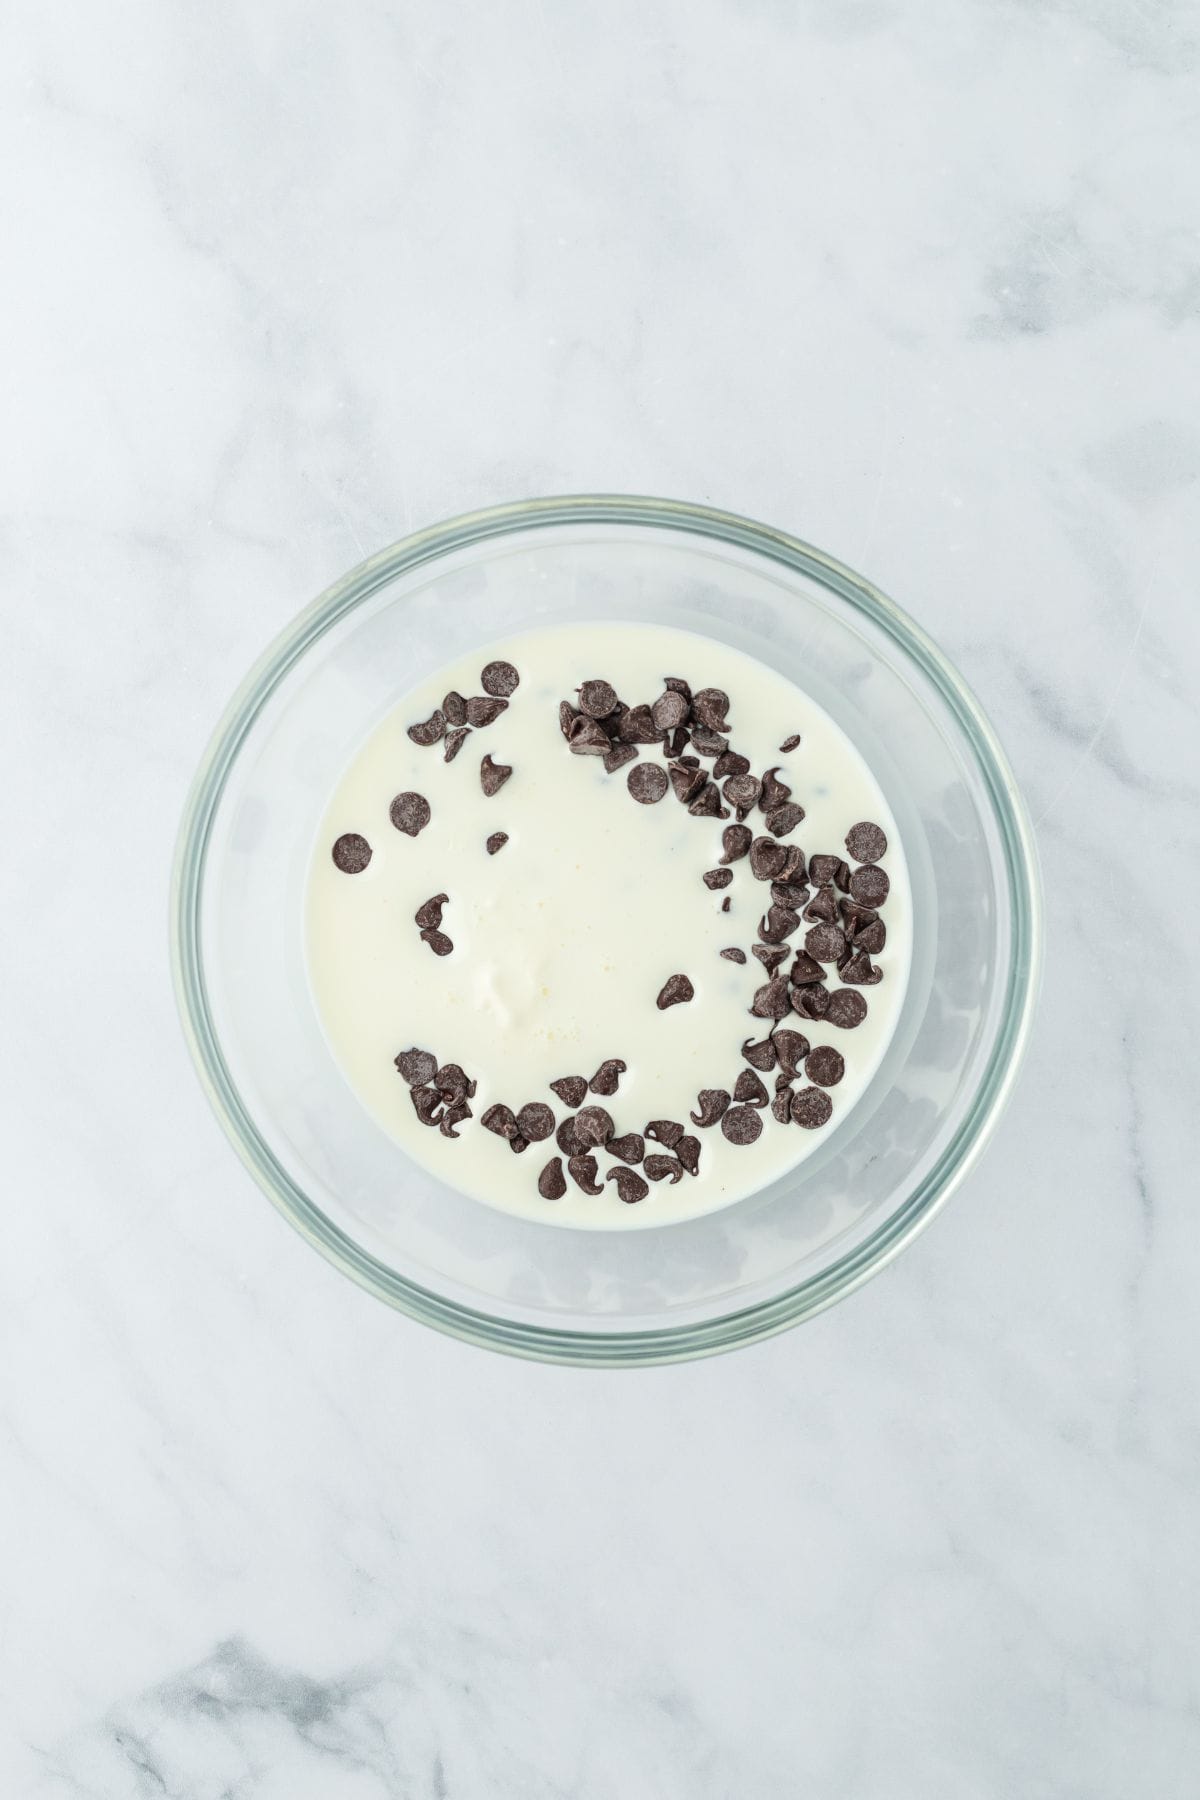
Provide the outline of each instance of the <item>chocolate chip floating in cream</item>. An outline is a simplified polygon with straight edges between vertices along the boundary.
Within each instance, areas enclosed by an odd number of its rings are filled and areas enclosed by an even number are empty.
[[[502,832],[497,832],[490,835],[486,841],[486,849],[489,856],[495,855],[509,840],[509,834]]]
[[[336,867],[344,873],[354,874],[364,871],[373,856],[371,846],[365,838],[355,833],[348,833],[341,836],[334,842],[332,850],[332,859]]]
[[[668,790],[668,774],[659,766],[647,763],[640,763],[631,770],[627,778],[627,785],[630,795],[641,804],[647,805],[654,804],[661,800]]]
[[[510,662],[497,660],[488,663],[481,672],[480,683],[486,695],[508,699],[519,685],[520,678],[517,670]]]
[[[435,709],[426,721],[408,726],[407,734],[413,742],[423,747],[430,747],[443,737],[445,730],[445,717],[440,709]]]
[[[676,974],[668,978],[659,992],[656,1003],[659,1010],[665,1010],[674,1005],[691,1001],[695,991],[692,983],[686,975]]]
[[[395,828],[406,835],[415,838],[429,824],[431,817],[430,805],[423,795],[414,791],[407,791],[396,795],[391,802],[389,810],[390,819]]]
[[[483,756],[480,767],[480,780],[483,793],[490,798],[500,790],[512,775],[513,767],[495,763],[490,754]]]

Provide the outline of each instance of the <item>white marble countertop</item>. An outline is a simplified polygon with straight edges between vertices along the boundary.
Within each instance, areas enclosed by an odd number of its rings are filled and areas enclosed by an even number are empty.
[[[1183,915],[1197,888],[1197,471],[1200,466],[1198,8],[1112,1],[654,0],[642,5],[159,3],[58,7],[13,4],[1,64],[4,385],[0,539],[9,650],[0,669],[4,836],[3,1558],[0,1567],[0,1793],[22,1800],[508,1800],[997,1800],[1112,1800],[1193,1793],[1200,1765],[1195,944]],[[328,580],[408,529],[493,500],[587,488],[705,499],[788,527],[873,576],[944,642],[1000,728],[1038,822],[1051,932],[1040,1024],[1021,1088],[980,1170],[900,1262],[840,1308],[767,1345],[701,1365],[603,1376],[523,1364],[464,1348],[389,1313],[323,1264],[258,1195],[211,1119],[184,1052],[167,978],[165,889],[176,818],[215,715],[263,643]]]

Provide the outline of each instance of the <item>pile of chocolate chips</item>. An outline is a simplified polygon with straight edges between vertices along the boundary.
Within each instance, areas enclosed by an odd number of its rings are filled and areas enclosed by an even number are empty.
[[[444,1137],[458,1139],[457,1127],[473,1116],[469,1102],[477,1092],[477,1082],[467,1076],[461,1066],[455,1063],[439,1065],[433,1053],[415,1046],[395,1056],[395,1065],[408,1086],[414,1110],[422,1125],[438,1128]]]

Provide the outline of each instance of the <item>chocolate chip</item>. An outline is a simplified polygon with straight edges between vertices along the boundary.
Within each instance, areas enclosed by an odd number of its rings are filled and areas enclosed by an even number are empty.
[[[618,743],[604,756],[603,766],[608,773],[615,773],[621,767],[636,760],[639,754],[637,745]]]
[[[831,1046],[821,1045],[811,1050],[805,1062],[805,1073],[809,1081],[823,1088],[833,1087],[843,1079],[845,1065],[841,1053]]]
[[[831,997],[828,989],[823,982],[795,988],[793,995],[793,1004],[798,1015],[807,1020],[818,1020],[824,1018],[830,1007]]]
[[[473,727],[480,728],[490,725],[509,706],[506,699],[488,696],[473,696],[466,701],[467,723]]]
[[[666,772],[657,764],[641,763],[631,770],[627,778],[628,790],[633,799],[644,805],[654,804],[661,800],[667,791],[668,779]]]
[[[824,981],[824,970],[818,961],[803,951],[797,951],[790,973],[790,979],[794,986],[802,986],[811,983]]]
[[[779,747],[781,753],[790,753],[798,747],[801,741],[801,737],[799,733],[789,735]]]
[[[785,846],[786,858],[779,879],[788,883],[806,883],[807,879],[804,851],[795,843]]]
[[[840,989],[829,995],[826,1016],[829,1024],[844,1029],[854,1029],[866,1018],[868,1009],[865,997],[858,992]]]
[[[461,1066],[456,1063],[447,1063],[438,1069],[433,1078],[433,1085],[446,1099],[456,1099],[464,1095],[468,1098],[474,1097],[478,1084],[467,1077]]]
[[[806,920],[818,923],[836,924],[840,916],[839,903],[834,889],[829,885],[818,889],[805,909],[804,916]]]
[[[556,1145],[568,1159],[586,1154],[590,1147],[578,1133],[574,1118],[566,1118],[559,1124],[555,1136]]]
[[[664,1010],[676,1004],[690,1002],[694,997],[694,987],[689,978],[682,974],[673,974],[664,984],[657,997],[656,1003],[658,1010]]]
[[[700,1141],[694,1135],[686,1134],[680,1136],[674,1147],[676,1155],[686,1171],[693,1176],[697,1176],[699,1172],[699,1161],[701,1149]]]
[[[720,867],[705,871],[702,878],[706,887],[712,890],[721,890],[727,888],[733,880],[732,870],[727,867]]]
[[[588,716],[596,720],[602,719],[614,711],[618,703],[618,697],[613,687],[606,680],[592,679],[584,682],[579,690],[579,709]]]
[[[730,864],[742,858],[749,852],[753,839],[753,835],[749,828],[742,824],[732,824],[725,827],[722,834],[723,855],[721,859],[723,864]]]
[[[854,899],[871,908],[881,907],[887,899],[890,886],[889,879],[885,871],[874,864],[866,864],[854,871],[849,880],[849,890]]]
[[[662,746],[665,756],[674,759],[682,759],[691,742],[691,737],[687,727],[680,726],[670,733],[663,733]],[[699,766],[699,757],[688,756],[686,760],[693,766]]]
[[[809,1041],[802,1033],[786,1028],[780,1028],[773,1035],[780,1071],[788,1081],[795,1079],[799,1072],[800,1066],[809,1052]]]
[[[389,815],[393,826],[404,834],[414,838],[430,823],[431,809],[428,801],[419,793],[408,791],[395,796],[390,804]]]
[[[725,1089],[707,1089],[700,1091],[697,1102],[698,1110],[693,1110],[689,1115],[693,1124],[703,1128],[710,1127],[718,1122],[730,1104],[731,1096]]]
[[[540,1102],[532,1102],[522,1106],[517,1116],[517,1124],[521,1134],[531,1142],[539,1142],[551,1136],[555,1128],[554,1114],[548,1106]]]
[[[773,1117],[780,1123],[785,1124],[789,1122],[792,1096],[791,1088],[786,1085],[776,1091],[770,1109]]]
[[[417,1116],[422,1124],[432,1127],[439,1122],[443,1106],[442,1097],[433,1089],[426,1086],[414,1086],[409,1089],[412,1103]]]
[[[496,854],[509,840],[509,834],[502,832],[497,832],[489,836],[486,841],[486,849],[489,856]]]
[[[759,805],[764,814],[768,814],[784,804],[791,796],[791,788],[779,779],[774,766],[763,775]]]
[[[553,1156],[543,1168],[539,1176],[537,1185],[539,1194],[544,1198],[550,1200],[562,1199],[566,1192],[566,1182],[563,1172],[561,1159]]]
[[[582,1142],[590,1148],[603,1146],[612,1136],[614,1132],[613,1120],[605,1108],[589,1105],[584,1107],[576,1114],[574,1122],[577,1135]]]
[[[722,732],[725,728],[725,721],[730,705],[729,695],[722,690],[715,688],[703,688],[695,693],[692,698],[692,715],[704,726]]]
[[[691,767],[688,763],[676,762],[671,764],[669,771],[670,784],[677,799],[682,804],[687,804],[705,786],[706,778],[702,770]]]
[[[447,732],[444,742],[444,761],[448,764],[454,760],[470,732],[467,727],[459,727]]]
[[[332,859],[336,867],[341,871],[348,874],[356,874],[363,871],[369,863],[373,853],[370,845],[366,839],[359,834],[350,833],[341,835],[332,846]]]
[[[740,1052],[744,1059],[756,1069],[767,1072],[775,1067],[777,1054],[776,1044],[772,1035],[755,1044],[749,1037],[742,1044]]]
[[[466,722],[466,705],[465,698],[456,690],[450,690],[443,699],[442,708],[446,724],[453,727],[462,727]]]
[[[519,1132],[508,1140],[510,1150],[516,1154],[522,1154],[529,1146],[529,1141]]]
[[[786,980],[777,975],[756,991],[750,1010],[753,1016],[778,1020],[786,1016],[791,1009],[791,1001]]]
[[[483,756],[480,767],[480,778],[482,790],[486,797],[493,797],[507,781],[513,772],[512,766],[495,763],[490,754]]]
[[[515,667],[507,661],[499,660],[488,663],[481,672],[480,683],[487,695],[504,698],[510,697],[519,684],[520,677]]]
[[[446,1108],[439,1122],[439,1130],[444,1137],[457,1140],[460,1134],[453,1128],[472,1116],[472,1110],[465,1099],[456,1100]]]
[[[585,1194],[593,1196],[600,1194],[604,1190],[596,1181],[598,1166],[595,1156],[590,1154],[582,1154],[570,1158],[568,1162],[568,1171],[575,1182]]]
[[[424,929],[419,933],[422,939],[439,958],[449,955],[454,948],[453,941],[444,933],[435,929]]]
[[[642,1166],[645,1174],[651,1181],[657,1182],[669,1177],[673,1186],[682,1179],[684,1169],[677,1157],[660,1154],[652,1154],[646,1157]]]
[[[681,694],[690,703],[692,691],[686,680],[675,676],[665,676],[664,681],[664,687],[668,690]]]
[[[786,849],[769,837],[761,836],[753,840],[749,854],[752,872],[758,880],[769,881],[776,879],[781,875],[786,861]]]
[[[805,817],[804,808],[792,801],[770,810],[765,821],[770,832],[777,838],[785,836],[793,830]]]
[[[783,944],[772,944],[756,943],[752,948],[752,953],[772,975],[786,960],[791,948]]]
[[[756,1141],[762,1130],[762,1121],[758,1111],[754,1107],[742,1105],[730,1108],[721,1121],[722,1133],[729,1142],[738,1146],[748,1145]]]
[[[840,974],[843,982],[852,986],[875,986],[882,980],[883,972],[872,964],[869,956],[864,952],[857,950],[840,966]]]
[[[502,1103],[496,1103],[489,1107],[482,1115],[480,1123],[484,1129],[506,1139],[510,1139],[518,1134],[519,1128],[516,1117],[508,1106]]]
[[[745,964],[747,960],[745,952],[737,947],[729,947],[722,949],[719,953],[722,958],[738,964]]]
[[[757,1107],[766,1106],[769,1097],[768,1092],[759,1075],[751,1068],[745,1068],[740,1073],[736,1082],[733,1097],[736,1102]]]
[[[611,749],[610,740],[600,724],[579,714],[573,721],[568,737],[569,747],[573,754],[582,755],[608,756]]]
[[[845,846],[849,856],[859,863],[877,863],[887,852],[887,838],[882,829],[872,822],[863,821],[854,825],[846,835]]]
[[[618,728],[618,735],[622,741],[635,744],[649,744],[657,741],[660,734],[654,722],[649,706],[642,704],[633,707],[621,717]]]
[[[682,1125],[669,1120],[656,1120],[648,1123],[645,1129],[645,1136],[664,1145],[669,1149],[675,1149],[685,1133]]]
[[[642,1163],[644,1152],[644,1140],[641,1134],[630,1132],[610,1139],[605,1147],[608,1153],[629,1164]]]
[[[727,894],[722,901],[720,911],[727,914],[730,910],[731,904],[730,898]]]
[[[771,884],[771,895],[773,903],[797,911],[805,905],[809,898],[809,889],[804,885],[791,882],[778,881]]]
[[[815,1129],[825,1125],[832,1113],[832,1103],[828,1095],[819,1088],[808,1086],[795,1091],[791,1104],[791,1117],[795,1123],[806,1129]]]
[[[561,733],[569,742],[578,716],[574,708],[566,701],[561,701],[559,708],[559,724]]]
[[[847,863],[840,858],[834,879],[836,886],[844,893],[849,893],[850,877],[850,871]]]
[[[728,804],[739,809],[747,810],[755,804],[761,791],[761,783],[752,773],[743,773],[729,776],[724,783],[722,791]]]
[[[681,694],[673,690],[667,690],[651,706],[651,716],[656,727],[659,732],[674,730],[678,726],[686,722],[690,711],[688,700]]]
[[[429,747],[441,739],[445,730],[445,717],[441,709],[436,709],[427,721],[407,727],[407,734],[412,741],[423,747]]]
[[[877,919],[860,928],[854,940],[856,948],[860,948],[873,955],[879,954],[886,946],[886,927],[882,919]]]
[[[839,926],[828,924],[816,924],[807,932],[804,942],[804,947],[807,954],[822,963],[837,963],[846,948],[845,934]]]
[[[834,881],[842,860],[834,855],[818,854],[809,857],[808,870],[810,880],[817,886],[830,886]]]
[[[728,812],[721,805],[716,787],[709,783],[702,788],[688,806],[689,815],[700,817],[709,816],[728,817]]]
[[[415,1047],[400,1053],[394,1058],[395,1066],[409,1086],[416,1086],[428,1083],[434,1075],[437,1067],[433,1054]]]
[[[418,926],[424,928],[436,928],[441,925],[443,908],[449,898],[447,894],[441,892],[423,903],[414,916]]]
[[[588,1089],[587,1080],[581,1076],[568,1076],[552,1082],[548,1085],[569,1108],[576,1109],[584,1102]]]
[[[626,1204],[637,1204],[649,1194],[648,1183],[633,1169],[626,1167],[609,1169],[604,1180],[615,1182],[619,1199]]]
[[[789,908],[773,904],[759,924],[759,936],[765,942],[771,944],[781,944],[798,929],[800,922],[799,914]]]
[[[692,745],[701,756],[714,758],[719,757],[728,749],[728,739],[721,733],[704,727],[693,725],[690,735]]]
[[[744,775],[750,771],[750,761],[745,756],[731,750],[727,750],[719,756],[714,764],[712,772],[714,780],[723,781],[728,777]]]
[[[627,1064],[618,1058],[603,1061],[588,1085],[593,1093],[607,1097],[616,1094],[620,1076],[627,1071]]]

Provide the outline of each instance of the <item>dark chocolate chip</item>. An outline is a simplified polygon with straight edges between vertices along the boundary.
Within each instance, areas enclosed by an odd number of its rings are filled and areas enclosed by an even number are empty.
[[[872,955],[879,954],[886,946],[886,927],[882,919],[877,919],[860,928],[855,937],[855,947],[863,950]]]
[[[730,696],[722,690],[715,688],[703,688],[695,693],[692,698],[692,715],[705,727],[720,731],[726,730],[725,720],[730,706]]]
[[[615,1181],[619,1199],[626,1204],[636,1204],[645,1198],[649,1192],[648,1184],[633,1168],[623,1167],[608,1170],[605,1181]]]
[[[453,1128],[472,1116],[472,1110],[465,1098],[461,1098],[448,1105],[439,1122],[439,1130],[444,1137],[458,1140],[459,1133]]]
[[[800,1032],[786,1028],[780,1028],[773,1035],[780,1071],[788,1081],[795,1079],[799,1072],[801,1064],[809,1052],[809,1040]]]
[[[442,708],[446,724],[453,727],[463,727],[466,722],[466,700],[457,690],[450,690],[443,699]]]
[[[446,893],[439,893],[423,903],[414,916],[418,926],[424,928],[436,928],[441,925],[443,909],[449,898]]]
[[[694,987],[689,978],[682,974],[673,974],[664,984],[657,997],[656,1003],[658,1010],[664,1010],[676,1004],[690,1002],[694,997]]]
[[[821,1045],[811,1050],[806,1060],[804,1072],[808,1080],[824,1089],[837,1085],[843,1078],[845,1065],[841,1053],[831,1046]]]
[[[779,878],[784,868],[787,854],[785,848],[770,837],[761,836],[753,839],[749,854],[751,869],[758,880],[769,881]]]
[[[372,849],[367,840],[359,834],[350,833],[341,835],[332,846],[332,859],[339,870],[349,874],[357,874],[366,868],[372,858]]]
[[[644,1152],[644,1140],[641,1134],[630,1132],[610,1139],[605,1147],[608,1153],[629,1164],[642,1163]]]
[[[447,732],[444,742],[444,761],[448,764],[454,760],[466,739],[471,734],[468,727],[459,727]]]
[[[496,1103],[489,1107],[482,1115],[480,1123],[484,1129],[506,1139],[510,1139],[518,1134],[519,1128],[516,1117],[508,1106],[502,1103]]]
[[[745,964],[747,960],[745,952],[738,947],[729,947],[722,949],[719,954],[722,958],[738,964]]]
[[[674,730],[678,726],[685,723],[689,715],[689,703],[685,696],[673,690],[667,690],[651,706],[651,716],[656,727],[659,732]]]
[[[840,927],[832,924],[817,924],[810,928],[804,940],[804,949],[808,955],[823,963],[837,963],[846,948],[845,934]]]
[[[755,1044],[749,1037],[741,1045],[741,1056],[757,1070],[768,1072],[776,1066],[777,1050],[773,1034]]]
[[[722,913],[727,913],[730,911],[731,903],[730,898],[727,894],[722,901],[720,909]]]
[[[784,944],[774,944],[756,943],[752,948],[752,953],[768,971],[772,974],[786,961],[791,948]]]
[[[750,849],[754,837],[748,826],[734,823],[725,827],[722,834],[723,855],[721,859],[722,863],[728,865],[746,856]]]
[[[791,1117],[795,1123],[806,1129],[815,1129],[825,1125],[832,1113],[832,1103],[828,1095],[819,1088],[807,1086],[796,1091],[791,1102]]]
[[[843,983],[857,987],[877,985],[883,979],[883,972],[872,964],[869,955],[859,949],[844,962],[839,970]]]
[[[649,706],[642,704],[633,707],[621,717],[617,733],[622,741],[637,744],[649,744],[657,741],[660,734],[654,723]]]
[[[763,814],[768,814],[784,804],[791,796],[791,788],[779,778],[776,772],[777,766],[774,766],[763,775],[759,804]]]
[[[792,983],[798,987],[823,981],[825,977],[823,968],[818,961],[803,951],[797,951],[789,976]]]
[[[478,1083],[469,1079],[461,1066],[456,1063],[447,1063],[437,1070],[433,1078],[433,1084],[444,1097],[454,1099],[464,1095],[468,1098],[474,1097]]]
[[[761,784],[752,773],[730,775],[725,781],[722,790],[725,800],[729,805],[746,811],[755,804],[761,790]]]
[[[771,899],[776,904],[798,911],[808,902],[810,891],[807,886],[792,882],[779,881],[771,883]]]
[[[783,882],[804,884],[807,880],[804,851],[795,843],[785,846],[786,854],[785,863],[779,878]]]
[[[759,1075],[751,1068],[745,1068],[740,1073],[736,1081],[733,1097],[736,1102],[757,1107],[766,1106],[769,1097],[768,1092]]]
[[[765,821],[770,832],[777,838],[787,836],[805,817],[804,808],[794,802],[788,802],[767,812]]]
[[[519,1132],[508,1140],[510,1150],[514,1153],[519,1154],[524,1152],[529,1146],[529,1141]]]
[[[719,1089],[706,1089],[699,1092],[697,1105],[699,1110],[693,1110],[689,1115],[693,1124],[703,1128],[710,1127],[717,1123],[730,1104],[731,1097],[727,1090]]]
[[[750,770],[750,761],[744,755],[727,749],[719,756],[714,764],[712,772],[714,780],[723,781],[730,777],[746,775]]]
[[[762,1130],[762,1122],[759,1112],[752,1106],[743,1105],[730,1108],[721,1120],[722,1133],[729,1142],[736,1145],[748,1145],[756,1141]],[[764,1090],[764,1103],[766,1098]]]
[[[699,1172],[699,1161],[701,1149],[700,1141],[692,1134],[681,1135],[674,1147],[676,1156],[690,1175],[697,1176]]]
[[[589,1148],[603,1146],[613,1136],[614,1130],[613,1120],[607,1110],[599,1106],[589,1105],[584,1107],[576,1114],[574,1122],[578,1138]]]
[[[592,679],[584,682],[579,690],[579,710],[596,721],[602,719],[614,711],[618,703],[618,696],[610,683],[601,679]]]
[[[404,834],[414,838],[430,823],[431,809],[428,801],[419,793],[407,791],[394,796],[390,806],[389,815],[393,826]]]
[[[415,1111],[422,1124],[432,1127],[439,1122],[444,1103],[441,1096],[435,1089],[425,1086],[414,1086],[410,1088],[410,1097]]]
[[[665,676],[664,681],[664,686],[667,690],[679,693],[690,702],[692,691],[686,679],[674,676]]]
[[[539,1194],[544,1198],[550,1200],[562,1199],[566,1192],[566,1182],[563,1172],[561,1159],[553,1156],[543,1168],[539,1176],[537,1185]]]
[[[779,975],[774,975],[771,980],[756,991],[750,1010],[753,1016],[778,1020],[786,1016],[791,1009],[791,1000],[789,995],[787,982]]]
[[[554,1114],[548,1106],[540,1102],[530,1102],[523,1106],[517,1115],[517,1124],[521,1134],[531,1142],[539,1142],[551,1136],[555,1127]]]
[[[616,1094],[620,1076],[627,1071],[627,1063],[618,1059],[609,1059],[602,1062],[588,1085],[593,1093],[607,1097]]]
[[[586,1154],[590,1147],[578,1133],[574,1118],[566,1118],[559,1124],[555,1136],[556,1145],[568,1159]]]
[[[508,699],[519,684],[520,677],[515,667],[507,661],[499,660],[488,663],[481,672],[480,682],[486,695]]]
[[[789,735],[779,747],[781,753],[789,753],[797,748],[801,741],[800,733]]]
[[[603,1190],[601,1185],[596,1182],[598,1166],[595,1156],[590,1154],[582,1154],[570,1158],[568,1162],[568,1170],[572,1178],[585,1194],[593,1196],[600,1194]]]
[[[841,858],[827,854],[818,854],[809,857],[808,870],[810,880],[817,886],[828,886],[833,883],[841,863]]]
[[[444,734],[446,722],[443,712],[436,708],[428,720],[408,727],[407,734],[412,741],[423,747],[429,747],[441,739]]]
[[[860,1025],[867,1015],[868,1008],[866,998],[856,991],[840,989],[828,997],[827,1022],[842,1029],[853,1029]]]
[[[878,863],[887,852],[887,837],[877,824],[864,821],[854,825],[845,838],[845,846],[850,858],[859,863]]]
[[[429,1083],[436,1072],[436,1060],[432,1054],[414,1046],[409,1050],[399,1053],[394,1060],[396,1068],[411,1087]]]
[[[645,1174],[651,1181],[657,1182],[669,1177],[673,1186],[682,1179],[684,1169],[677,1157],[660,1154],[651,1154],[646,1157],[642,1166]]]
[[[792,1093],[790,1086],[785,1085],[778,1089],[771,1103],[772,1116],[780,1123],[785,1124],[789,1122]]]
[[[453,942],[445,933],[435,929],[424,929],[419,933],[422,939],[438,957],[444,957],[451,953],[454,947]]]
[[[855,900],[871,908],[881,907],[887,899],[890,885],[886,871],[874,864],[866,864],[854,871],[849,880],[849,891]]]
[[[701,756],[714,758],[722,756],[728,748],[728,739],[718,731],[694,725],[691,730],[690,736],[693,747]]]
[[[566,701],[561,701],[559,708],[559,723],[561,733],[569,742],[578,716],[574,708]]]
[[[703,787],[688,806],[689,815],[701,817],[708,816],[728,817],[727,809],[722,808],[716,787],[710,783]]]
[[[509,706],[506,699],[489,696],[472,696],[466,702],[467,723],[473,727],[480,728],[490,725]]]
[[[773,903],[759,925],[759,936],[766,943],[781,944],[799,928],[801,918],[794,910]]]
[[[631,770],[627,778],[627,785],[630,795],[641,804],[647,805],[656,803],[662,799],[668,789],[668,778],[666,773],[658,764],[640,763]]]
[[[568,740],[572,754],[606,756],[611,752],[611,740],[598,722],[579,715],[574,720],[570,729]]]
[[[837,887],[843,893],[848,893],[850,884],[850,872],[848,864],[843,860],[839,859],[838,866],[834,879]]]
[[[721,890],[728,887],[731,883],[733,878],[732,870],[727,867],[720,867],[706,871],[702,878],[705,886],[711,890]]]
[[[513,772],[512,766],[496,763],[488,753],[481,761],[480,770],[481,789],[486,797],[493,797],[507,781]]]
[[[798,1015],[807,1020],[818,1020],[824,1018],[830,1007],[831,997],[828,988],[821,982],[815,984],[798,987],[793,991],[793,1004]]]
[[[832,886],[825,886],[818,889],[805,909],[804,914],[805,919],[816,923],[836,924],[840,917],[839,902]]]
[[[489,856],[496,854],[509,840],[508,834],[504,832],[497,832],[489,836],[486,841],[486,849]]]
[[[581,1076],[568,1076],[549,1083],[550,1087],[567,1106],[573,1109],[577,1108],[584,1102],[588,1089],[588,1082]]]
[[[618,743],[604,756],[603,763],[605,770],[610,774],[618,771],[620,767],[636,760],[639,754],[637,746],[632,744]]]
[[[691,743],[691,737],[687,727],[679,726],[671,733],[664,733],[662,741],[664,754],[670,759],[681,759]],[[688,756],[687,761],[694,766],[699,766],[699,757]]]
[[[648,1123],[645,1129],[645,1136],[664,1145],[669,1149],[675,1149],[685,1133],[682,1125],[669,1120],[655,1120]]]
[[[693,768],[688,763],[676,762],[671,765],[669,772],[670,783],[677,799],[683,804],[688,804],[706,784],[706,775],[697,767]]]

